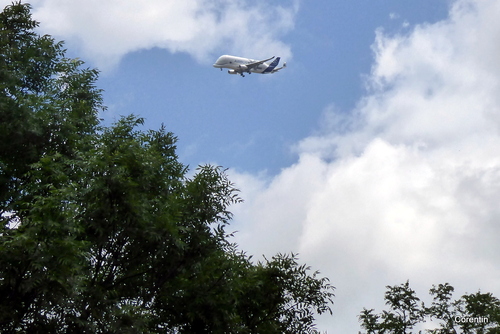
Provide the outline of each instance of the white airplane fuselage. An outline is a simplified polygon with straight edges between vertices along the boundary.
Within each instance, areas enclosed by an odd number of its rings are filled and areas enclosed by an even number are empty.
[[[223,55],[217,59],[217,60],[213,65],[213,67],[222,69],[227,67],[229,74],[239,74],[244,76],[244,73],[259,73],[263,74],[276,72],[281,69],[286,65],[280,68],[276,68],[280,60],[280,57],[276,57],[278,58],[273,57],[263,60],[258,61],[256,60],[240,57],[228,55]],[[274,61],[270,63],[265,63],[268,61],[274,59]]]

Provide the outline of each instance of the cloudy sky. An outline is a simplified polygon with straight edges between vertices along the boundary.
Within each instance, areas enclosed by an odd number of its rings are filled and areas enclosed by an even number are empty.
[[[278,252],[299,252],[300,259],[330,278],[336,289],[334,316],[319,318],[319,329],[333,333],[358,333],[357,316],[363,307],[382,309],[385,286],[408,281],[424,300],[431,285],[448,282],[457,289],[456,297],[465,292],[488,291],[500,297],[500,204],[500,2],[496,0],[346,0],[305,2],[298,0],[262,1],[230,0],[152,0],[145,2],[126,0],[94,1],[32,0],[35,18],[41,22],[41,30],[65,41],[70,56],[83,58],[89,66],[101,68],[100,84],[108,108],[101,116],[109,124],[122,115],[133,113],[146,118],[146,128],[158,128],[162,122],[179,137],[178,152],[182,161],[193,167],[206,162],[226,166],[246,202],[235,207],[232,229],[238,230],[236,241],[250,254],[270,256]],[[257,59],[277,55],[287,62],[288,68],[273,75],[232,76],[210,66],[222,54],[234,54]]]

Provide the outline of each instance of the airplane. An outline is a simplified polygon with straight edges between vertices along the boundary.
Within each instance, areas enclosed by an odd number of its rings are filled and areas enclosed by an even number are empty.
[[[227,55],[221,55],[213,65],[213,67],[220,68],[222,72],[222,68],[228,68],[228,74],[239,74],[243,77],[245,76],[244,73],[262,73],[260,74],[274,73],[286,67],[286,61],[282,67],[276,68],[280,60],[280,57],[277,57],[274,61],[269,64],[265,62],[272,60],[276,57],[274,56],[267,59],[258,61],[251,59]]]

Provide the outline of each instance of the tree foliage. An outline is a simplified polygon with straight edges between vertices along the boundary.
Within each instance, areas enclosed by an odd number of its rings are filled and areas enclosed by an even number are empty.
[[[500,333],[500,301],[490,293],[482,293],[466,294],[457,300],[452,299],[454,289],[449,283],[434,285],[429,291],[433,302],[427,307],[416,295],[415,291],[411,289],[408,281],[404,284],[393,286],[387,286],[387,291],[385,295],[386,304],[390,309],[380,314],[375,314],[373,309],[364,309],[358,317],[367,334],[380,334],[384,333],[401,334],[413,333],[413,328],[431,321],[434,327],[437,323],[438,328],[430,329],[425,329],[425,333],[438,334],[491,334]],[[423,333],[422,329],[418,333]]]
[[[31,17],[29,4],[13,3],[0,14],[0,296],[0,332],[5,333],[31,332],[61,333],[314,333],[314,314],[331,311],[333,288],[328,281],[297,262],[296,256],[279,254],[256,264],[232,242],[225,229],[231,218],[228,206],[241,201],[237,191],[221,167],[201,165],[193,176],[188,177],[188,167],[179,162],[175,151],[177,138],[162,126],[159,130],[138,131],[143,119],[132,115],[124,118],[108,128],[99,124],[98,113],[103,110],[101,92],[95,85],[99,73],[95,69],[82,68],[83,61],[66,58],[62,43],[57,43],[49,36],[41,36],[34,32],[37,24]]]

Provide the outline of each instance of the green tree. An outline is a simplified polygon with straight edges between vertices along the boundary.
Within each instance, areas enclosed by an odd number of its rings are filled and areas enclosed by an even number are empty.
[[[71,156],[82,137],[94,133],[98,124],[98,112],[103,109],[100,90],[95,87],[98,71],[91,69],[81,69],[82,61],[65,58],[62,43],[57,43],[49,36],[39,36],[32,30],[38,25],[31,18],[29,5],[16,4],[5,8],[0,15],[0,148],[0,213],[5,213],[17,209],[13,206],[18,196],[24,196],[23,185],[26,181],[26,176],[31,164],[36,162],[45,154],[57,152],[64,156]]]
[[[478,291],[477,293],[465,295],[457,302],[458,306],[458,316],[463,319],[478,319],[478,321],[460,322],[460,328],[463,333],[492,334],[496,334],[500,333],[500,300],[492,295],[491,293],[482,293]]]
[[[229,241],[230,235],[225,230],[232,216],[228,209],[229,205],[240,202],[237,190],[219,166],[200,166],[192,177],[187,177],[188,167],[179,162],[175,152],[177,138],[162,127],[158,130],[138,131],[143,119],[132,115],[123,118],[109,128],[99,125],[98,113],[103,110],[101,92],[95,85],[97,70],[82,68],[83,62],[66,58],[62,43],[55,43],[51,37],[36,35],[28,4],[14,3],[0,14],[0,217],[0,332],[5,333],[33,332],[49,333],[314,333],[314,314],[330,312],[334,288],[327,281],[297,262],[295,255],[278,255],[269,260],[256,263]]]
[[[386,286],[387,290],[385,294],[386,305],[389,305],[389,310],[384,312],[380,315],[373,314],[373,309],[370,310],[364,309],[359,317],[362,323],[362,327],[366,329],[368,333],[388,333],[401,334],[412,333],[411,329],[422,320],[422,306],[420,300],[416,295],[415,291],[410,288],[408,280],[406,283],[394,286]]]
[[[433,285],[429,292],[433,299],[431,306],[426,309],[426,313],[431,319],[439,321],[440,328],[429,331],[430,333],[439,334],[458,334],[458,333],[455,327],[455,318],[458,316],[457,309],[459,303],[452,300],[454,289],[450,284],[446,283],[437,286]]]
[[[392,333],[412,333],[407,330],[430,321],[439,323],[437,328],[424,330],[426,333],[441,334],[491,334],[500,333],[500,301],[490,293],[484,293],[466,294],[457,300],[452,299],[454,289],[449,283],[434,285],[429,291],[432,301],[428,308],[423,303],[419,305],[419,300],[407,282],[399,286],[387,287],[385,298],[390,307],[390,311],[385,311],[381,314],[375,314],[373,309],[369,310],[365,309],[360,314],[359,319],[367,334]],[[402,326],[406,318],[408,326]]]

